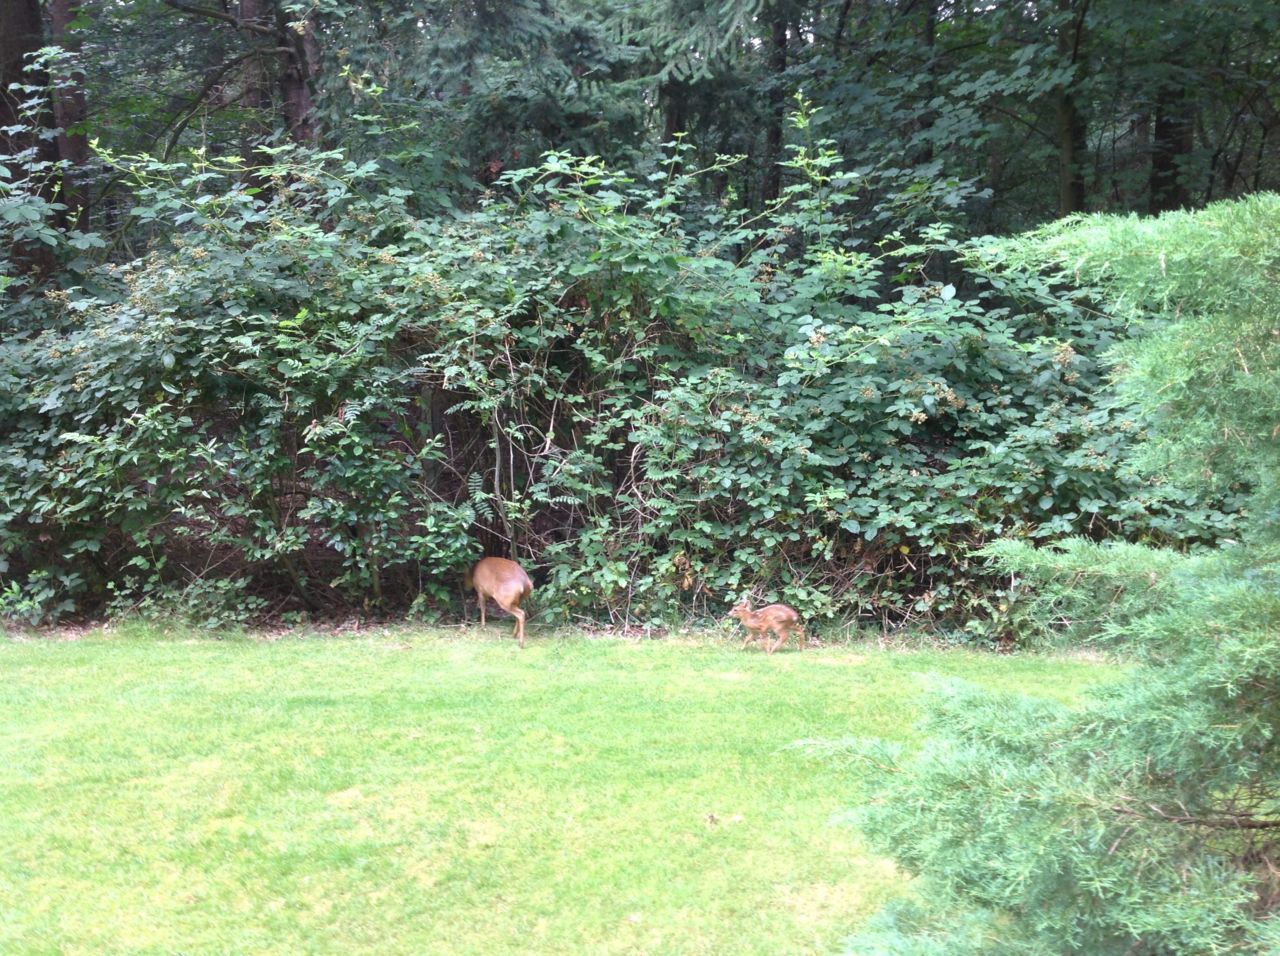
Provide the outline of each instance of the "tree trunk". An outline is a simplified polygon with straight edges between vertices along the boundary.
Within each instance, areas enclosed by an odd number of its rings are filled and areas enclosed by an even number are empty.
[[[274,125],[272,113],[271,78],[267,68],[276,62],[276,56],[264,53],[245,60],[242,75],[244,89],[242,100],[248,114],[253,118],[240,133],[240,150],[246,164],[246,181],[258,190],[261,197],[265,199],[271,191],[270,182],[260,174],[255,153],[259,145],[268,138]],[[239,15],[242,24],[252,24],[256,27],[267,27],[271,25],[265,7],[267,0],[239,0]],[[258,36],[252,29],[246,30],[248,42],[254,43]]]
[[[1181,170],[1182,161],[1192,153],[1194,146],[1194,131],[1191,106],[1183,89],[1170,84],[1161,87],[1156,98],[1152,139],[1149,187],[1149,212],[1153,214],[1183,208],[1190,204],[1190,192],[1186,179]]]
[[[775,9],[771,29],[771,37],[768,62],[772,85],[769,94],[768,126],[766,132],[765,165],[762,183],[762,199],[766,203],[776,200],[780,196],[783,129],[785,118],[785,91],[783,85],[783,76],[787,63],[787,23],[782,10]]]
[[[686,84],[677,80],[670,80],[662,84],[659,93],[663,111],[663,143],[674,141],[676,133],[687,132],[687,100],[688,88]]]
[[[242,101],[247,109],[255,113],[264,115],[270,110],[271,102],[269,83],[264,64],[261,59],[254,57],[246,62],[243,75],[244,89]],[[239,15],[241,22],[265,27],[270,25],[264,6],[263,0],[239,0]]]
[[[1055,136],[1058,148],[1059,215],[1063,216],[1084,210],[1086,205],[1084,166],[1087,149],[1087,125],[1078,107],[1073,83],[1069,81],[1055,90]],[[1073,76],[1082,75],[1080,67],[1084,37],[1084,26],[1089,4],[1086,0],[1073,11],[1071,0],[1059,0],[1058,9],[1064,18],[1057,35],[1057,45],[1061,62],[1072,67]]]
[[[14,83],[48,88],[47,77],[39,71],[28,70],[31,55],[44,46],[44,32],[38,0],[1,0],[0,5],[0,153],[12,157],[34,150],[33,161],[54,162],[58,159],[56,142],[40,137],[38,127],[51,128],[54,121],[44,105],[32,114],[21,105],[34,94],[9,89]],[[39,242],[12,249],[13,258],[24,273],[38,277],[51,271],[54,262],[51,250],[44,244]],[[42,176],[35,184],[36,191],[49,203],[56,200],[50,177]],[[27,162],[7,162],[18,182],[28,178]]]
[[[926,80],[924,100],[929,104],[937,95],[937,67],[936,46],[937,12],[935,0],[926,0],[922,13],[923,17],[921,40],[926,55]],[[926,139],[920,144],[920,148],[912,158],[915,163],[922,165],[932,162],[934,155],[933,143]],[[918,134],[926,134],[933,124],[933,109],[917,113]]]
[[[300,29],[294,29],[285,19],[285,12],[278,8],[277,18],[281,35],[290,50],[283,58],[280,80],[283,102],[285,124],[290,136],[296,143],[309,145],[318,142],[318,128],[315,120],[312,83],[319,70],[320,50],[316,35],[314,17],[310,15],[300,22]]]
[[[843,0],[840,11],[837,15],[835,28],[832,40],[832,49],[833,55],[838,56],[841,44],[846,27],[852,3],[852,0]]]
[[[1060,89],[1055,99],[1056,135],[1058,143],[1059,171],[1059,195],[1058,212],[1061,217],[1086,210],[1086,192],[1084,176],[1084,164],[1087,151],[1087,127],[1076,105],[1076,101],[1068,89]]]
[[[88,163],[90,156],[89,139],[84,127],[87,116],[87,108],[83,73],[78,67],[67,77],[58,79],[52,86],[52,103],[55,122],[60,131],[57,138],[58,156],[69,164],[69,168],[64,170],[61,185],[62,198],[68,208],[68,218],[74,227],[80,227],[87,212],[87,200],[83,189],[76,180],[77,173]],[[49,0],[52,41],[70,54],[79,53],[80,43],[70,28],[78,10],[71,5],[71,0]]]
[[[0,148],[8,155],[16,154],[37,144],[32,132],[25,128],[28,120],[23,114],[20,104],[28,95],[10,90],[11,85],[20,83],[34,85],[33,76],[25,70],[29,65],[29,57],[44,45],[43,28],[38,0],[3,0],[0,4]],[[6,132],[9,127],[25,127],[13,132]]]

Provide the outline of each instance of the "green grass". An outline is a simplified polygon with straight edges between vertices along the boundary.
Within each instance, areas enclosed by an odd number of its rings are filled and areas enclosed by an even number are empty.
[[[781,953],[828,952],[907,881],[835,818],[858,798],[846,773],[787,745],[799,739],[870,735],[910,742],[925,673],[939,673],[1071,700],[1109,668],[1078,659],[828,648],[766,656],[717,639],[635,642],[559,637],[531,627],[528,649],[518,652],[504,622],[484,632],[391,632],[359,637],[260,641],[156,636],[138,628],[80,639],[0,642],[0,953]]]

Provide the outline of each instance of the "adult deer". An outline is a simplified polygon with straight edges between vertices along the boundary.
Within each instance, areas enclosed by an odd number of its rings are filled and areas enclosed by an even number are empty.
[[[479,605],[481,626],[486,625],[486,600],[490,598],[517,620],[513,636],[518,637],[520,648],[524,646],[526,612],[519,605],[531,595],[533,584],[527,573],[514,561],[496,557],[486,557],[479,561],[464,577],[464,590],[475,589]]]
[[[731,609],[727,616],[739,619],[747,630],[747,636],[742,646],[743,650],[754,640],[764,638],[768,654],[774,653],[793,633],[797,635],[800,650],[804,650],[806,639],[804,628],[799,625],[799,614],[792,608],[783,604],[772,604],[753,611],[746,597]],[[770,648],[767,639],[770,631],[777,635],[777,639]]]

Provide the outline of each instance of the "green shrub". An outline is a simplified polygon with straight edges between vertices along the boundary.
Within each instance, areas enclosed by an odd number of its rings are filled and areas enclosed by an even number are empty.
[[[1193,563],[1186,555],[1172,550],[1116,541],[1096,542],[1075,538],[1068,538],[1039,548],[1027,542],[1004,539],[991,543],[978,552],[1015,579],[1006,597],[1024,639],[1036,634],[1040,643],[1072,646],[1103,641],[1138,617],[1156,611],[1177,599],[1180,582],[1175,572]]]
[[[960,913],[965,926],[988,925],[969,951],[999,953],[1213,953],[1274,951],[1280,820],[1280,549],[1276,528],[1280,450],[1274,419],[1280,346],[1274,331],[1280,259],[1280,196],[1262,196],[1153,221],[1095,218],[1059,225],[1005,246],[1010,258],[1068,268],[1101,286],[1117,311],[1150,312],[1149,334],[1120,348],[1119,390],[1150,423],[1128,466],[1159,481],[1175,463],[1181,483],[1193,492],[1211,493],[1225,485],[1242,500],[1240,539],[1190,557],[1155,548],[1073,541],[1038,551],[1018,542],[986,549],[999,566],[1020,578],[1027,615],[1042,631],[1102,642],[1139,662],[1130,675],[1078,710],[962,687],[946,688],[928,710],[929,745],[919,753],[880,760],[900,772],[873,775],[876,798],[858,814],[874,842],[920,875],[918,907],[869,941],[884,951],[914,952],[931,939],[960,941],[945,929]]]
[[[742,591],[798,605],[809,619],[863,617],[886,625],[937,615],[986,621],[961,635],[1008,639],[987,567],[969,551],[1001,533],[1036,539],[1117,533],[1157,541],[1211,540],[1231,525],[1230,500],[1123,478],[1116,468],[1143,428],[1130,406],[1104,403],[1102,353],[1126,334],[1126,321],[1064,297],[1033,271],[998,268],[936,227],[870,244],[859,234],[854,178],[822,142],[795,149],[783,198],[766,221],[696,200],[697,173],[682,172],[680,149],[644,182],[564,153],[505,176],[475,212],[428,220],[409,215],[402,190],[373,188],[373,169],[330,155],[281,149],[265,168],[207,159],[188,166],[112,158],[135,181],[135,227],[156,237],[142,259],[100,267],[83,287],[47,290],[39,321],[8,314],[18,333],[0,346],[0,549],[19,583],[36,570],[73,583],[58,598],[92,611],[126,575],[181,589],[206,576],[238,581],[279,612],[388,611],[451,599],[458,570],[485,549],[510,553],[538,567],[543,613],[651,622],[722,609]]]
[[[355,186],[367,172],[328,156],[298,156],[255,172],[272,193],[265,201],[235,165],[185,168],[145,162],[135,167],[143,202],[133,214],[175,230],[144,259],[101,270],[111,292],[52,291],[48,297],[58,310],[49,328],[12,337],[0,349],[6,420],[0,452],[0,547],[16,572],[78,574],[65,593],[92,609],[112,582],[144,604],[166,600],[154,591],[177,586],[182,593],[275,588],[319,609],[369,602],[382,607],[389,588],[406,604],[418,593],[423,567],[435,574],[460,567],[470,555],[471,510],[433,496],[427,477],[441,459],[440,436],[428,432],[420,413],[421,389],[400,337],[421,301],[422,276],[405,272],[385,248],[407,223],[396,196],[363,197]],[[244,611],[266,606],[260,599],[236,599]]]

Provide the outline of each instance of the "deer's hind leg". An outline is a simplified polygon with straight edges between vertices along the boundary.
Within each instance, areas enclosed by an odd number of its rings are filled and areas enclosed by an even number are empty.
[[[524,647],[526,612],[521,609],[518,605],[513,605],[509,610],[516,619],[516,624],[513,636],[518,637],[519,645],[520,649]]]
[[[777,639],[769,650],[770,654],[774,653],[778,648],[784,644],[791,634],[790,628],[785,625],[780,625],[775,628]]]

